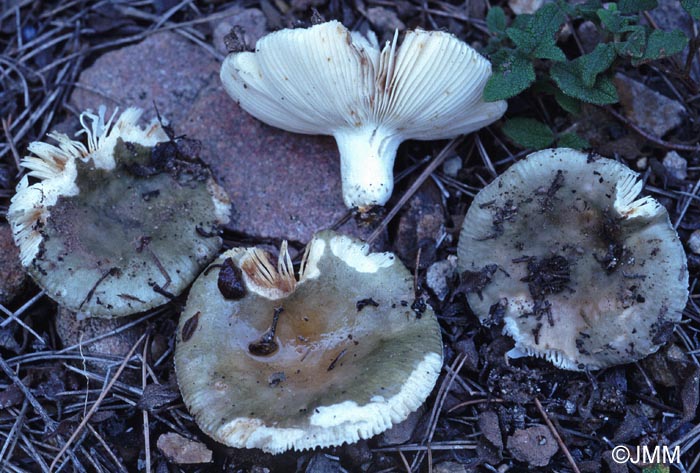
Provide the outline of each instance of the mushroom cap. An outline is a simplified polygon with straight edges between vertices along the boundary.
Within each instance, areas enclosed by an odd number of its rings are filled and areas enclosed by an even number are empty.
[[[66,308],[84,316],[117,317],[149,309],[169,301],[167,293],[176,295],[183,291],[220,249],[222,241],[215,233],[219,225],[227,221],[230,203],[225,193],[215,182],[206,166],[188,152],[188,146],[195,155],[196,145],[192,140],[171,141],[159,123],[155,121],[144,129],[136,125],[142,111],[133,108],[127,109],[113,125],[113,117],[105,123],[103,107],[97,115],[87,112],[81,114],[82,132],[87,133],[87,146],[60,133],[49,134],[59,145],[36,142],[29,146],[30,156],[23,158],[22,165],[30,171],[20,182],[7,214],[17,246],[19,246],[22,264],[49,296]],[[37,182],[30,185],[28,177],[36,178]]]
[[[406,32],[402,44],[398,46],[398,33],[380,50],[373,33],[369,39],[348,30],[339,22],[331,21],[303,29],[285,29],[267,35],[257,42],[255,51],[230,54],[222,63],[221,78],[227,93],[248,112],[260,120],[273,126],[297,133],[333,135],[338,143],[342,166],[344,196],[347,206],[382,205],[388,200],[393,187],[392,168],[398,144],[407,139],[430,140],[449,138],[476,130],[495,121],[506,111],[506,101],[484,102],[481,94],[491,71],[491,63],[464,42],[447,32],[416,30]],[[380,175],[374,180],[370,180],[367,166]],[[375,171],[380,166],[385,170]]]
[[[515,347],[510,354],[544,357],[559,367],[572,370],[595,369],[634,361],[653,353],[668,339],[675,323],[679,321],[688,296],[688,273],[683,248],[664,207],[651,197],[636,199],[643,186],[636,173],[616,161],[567,149],[549,149],[532,154],[512,166],[477,194],[464,220],[458,248],[458,266],[467,289],[468,303],[484,324],[504,322],[504,332],[515,339]]]
[[[439,325],[430,307],[420,317],[409,307],[414,298],[411,275],[392,253],[368,253],[368,246],[345,236],[323,231],[308,244],[297,281],[284,243],[276,269],[269,261],[266,253],[254,248],[238,248],[227,251],[215,262],[224,265],[219,271],[206,271],[194,282],[178,328],[175,364],[179,386],[185,403],[202,430],[218,441],[233,447],[260,448],[271,453],[338,445],[375,435],[403,420],[423,403],[436,383],[442,364],[442,345]],[[246,294],[238,299],[224,299],[217,283],[229,257],[240,271]],[[274,340],[279,350],[268,356],[253,355],[248,347],[267,331],[276,312],[280,315]]]

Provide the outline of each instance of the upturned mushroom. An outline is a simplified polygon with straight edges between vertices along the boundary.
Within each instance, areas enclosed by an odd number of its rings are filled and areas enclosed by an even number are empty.
[[[106,123],[102,107],[98,115],[88,112],[81,113],[82,133],[87,134],[87,145],[56,132],[48,134],[58,145],[36,142],[29,145],[30,154],[20,164],[29,171],[20,181],[8,211],[8,217],[23,265],[48,295],[64,307],[83,316],[116,317],[142,311],[164,303],[187,287],[200,271],[217,253],[223,243],[217,233],[219,225],[227,222],[230,204],[227,195],[216,183],[208,169],[197,157],[197,141],[171,138],[157,120],[144,129],[137,125],[142,112],[130,107],[113,123],[116,112]]]
[[[286,247],[283,243],[276,268],[264,251],[254,248],[237,248],[227,251],[194,282],[178,328],[175,361],[177,377],[183,399],[201,429],[216,440],[232,447],[259,448],[275,454],[289,449],[303,450],[349,443],[378,434],[401,421],[422,404],[433,389],[442,365],[442,345],[439,325],[430,307],[418,314],[410,307],[414,298],[411,275],[392,253],[368,253],[368,246],[350,238],[325,231],[315,236],[306,249],[297,279]]]
[[[470,307],[485,324],[504,324],[503,331],[515,340],[515,348],[508,354],[513,357],[525,355],[543,357],[560,367],[572,370],[597,369],[638,360],[656,351],[672,334],[674,325],[679,321],[688,296],[688,272],[683,248],[664,207],[651,197],[637,198],[643,187],[636,173],[616,161],[567,149],[551,149],[535,153],[512,166],[477,195],[464,220],[458,248],[458,265]]]
[[[350,31],[335,20],[303,29],[286,29],[269,34],[258,41],[254,52],[232,53],[223,61],[221,78],[226,91],[243,109],[265,123],[291,132],[334,136],[340,152],[343,196],[346,206],[365,208],[386,203],[393,191],[393,165],[399,144],[406,139],[431,140],[450,138],[477,130],[500,118],[506,109],[506,101],[486,103],[482,98],[483,88],[491,73],[491,63],[464,42],[447,32],[416,30],[406,32],[402,44],[398,45],[398,30],[381,50],[373,32],[366,37]]]

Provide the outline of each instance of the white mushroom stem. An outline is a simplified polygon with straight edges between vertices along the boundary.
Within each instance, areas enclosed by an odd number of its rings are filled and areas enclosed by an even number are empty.
[[[416,30],[406,32],[402,44],[398,46],[398,33],[380,49],[372,34],[368,39],[348,30],[335,20],[305,29],[282,30],[266,36],[256,43],[256,51],[230,54],[222,64],[221,77],[225,90],[246,111],[265,123],[296,133],[334,135],[340,151],[344,202],[349,207],[363,208],[385,204],[391,195],[393,184],[392,169],[398,145],[405,139],[430,140],[447,139],[476,130],[497,120],[506,111],[506,101],[483,102],[483,89],[491,73],[491,64],[464,42],[446,32]]]
[[[334,134],[340,152],[342,185],[345,206],[352,207],[359,204],[367,206],[384,204],[392,194],[393,186],[393,167],[397,149],[403,138],[395,133],[389,133],[381,127],[366,125],[353,130],[343,129]]]

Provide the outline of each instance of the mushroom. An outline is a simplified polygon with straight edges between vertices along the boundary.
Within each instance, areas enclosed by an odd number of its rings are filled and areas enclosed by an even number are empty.
[[[411,275],[392,253],[368,253],[368,245],[330,231],[315,235],[307,247],[296,279],[285,241],[281,248],[276,268],[265,252],[256,248],[235,248],[226,252],[194,282],[178,326],[175,365],[182,398],[202,430],[218,441],[233,447],[258,448],[271,453],[338,445],[373,436],[403,420],[423,403],[436,383],[442,362],[441,330],[431,308],[417,314],[410,306],[414,298]],[[221,288],[242,283],[244,290],[231,293]],[[229,277],[237,272],[241,280]]]
[[[406,32],[402,44],[398,46],[398,30],[381,50],[373,33],[366,38],[355,32],[349,32],[339,21],[331,21],[303,29],[285,29],[265,36],[257,42],[255,52],[232,53],[222,62],[221,77],[225,90],[246,111],[267,124],[295,133],[333,135],[339,147],[344,203],[351,208],[386,204],[393,190],[393,166],[398,145],[406,139],[433,140],[449,138],[474,131],[491,123],[503,115],[507,105],[505,101],[486,103],[482,98],[483,88],[491,73],[491,63],[464,42],[447,32],[415,30]]]
[[[193,140],[171,138],[157,120],[144,129],[136,125],[142,112],[130,107],[113,123],[116,113],[106,122],[103,106],[97,115],[89,112],[81,113],[82,133],[87,134],[87,145],[56,132],[48,134],[58,145],[36,142],[29,145],[30,155],[22,159],[22,166],[30,171],[20,181],[8,211],[8,217],[23,265],[48,295],[64,307],[83,316],[116,317],[142,311],[164,303],[187,287],[200,271],[217,253],[223,243],[217,232],[219,225],[227,222],[230,204],[224,191],[217,185],[208,169],[196,156],[198,143]]]
[[[635,172],[615,161],[569,149],[550,149],[535,153],[515,164],[477,194],[463,222],[458,249],[458,264],[469,305],[484,324],[504,323],[503,331],[514,339],[515,347],[508,355],[543,357],[562,368],[573,370],[595,369],[632,362],[655,352],[669,337],[680,318],[688,296],[688,273],[683,248],[664,207],[651,197],[637,198],[643,186]]]

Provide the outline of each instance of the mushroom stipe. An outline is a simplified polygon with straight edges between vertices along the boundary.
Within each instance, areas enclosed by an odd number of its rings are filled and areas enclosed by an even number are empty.
[[[225,90],[243,109],[265,123],[296,133],[333,135],[339,148],[343,197],[348,208],[358,207],[362,213],[387,202],[393,190],[393,165],[399,144],[406,139],[428,140],[445,139],[472,132],[493,122],[502,116],[506,109],[506,101],[483,102],[483,89],[491,73],[491,63],[465,43],[446,31],[407,30],[399,46],[398,33],[381,48],[371,30],[366,37],[350,31],[337,21],[329,21],[304,29],[286,29],[269,34],[258,41],[254,52],[238,52],[229,55],[222,64],[221,77]]]

